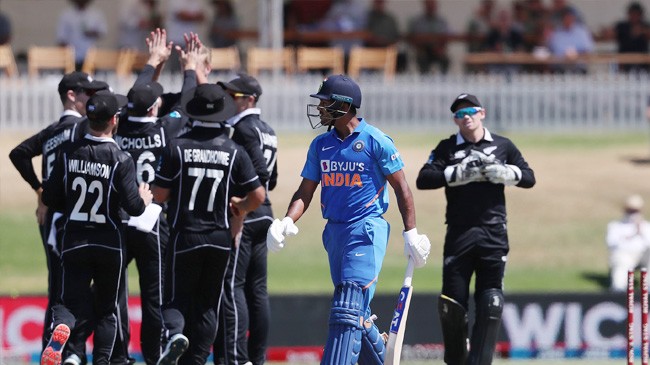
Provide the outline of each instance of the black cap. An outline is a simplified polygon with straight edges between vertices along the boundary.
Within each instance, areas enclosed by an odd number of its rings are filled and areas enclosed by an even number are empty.
[[[64,75],[58,86],[58,94],[65,94],[69,90],[76,90],[80,89],[85,90],[102,90],[110,88],[107,83],[100,81],[93,80],[91,76],[84,72],[78,72],[76,71],[71,73]]]
[[[130,113],[136,116],[145,116],[147,113],[157,100],[163,93],[163,86],[157,82],[153,81],[148,83],[137,85],[130,89],[127,95],[128,99],[128,103],[127,106]]]
[[[476,96],[469,94],[464,93],[459,95],[458,95],[452,104],[450,108],[451,112],[453,112],[457,111],[458,107],[461,103],[470,104],[474,106],[482,108],[482,106]]]
[[[118,113],[121,109],[127,105],[128,100],[126,96],[119,94],[115,94],[108,90],[101,90],[90,97],[86,104],[86,115],[91,122],[97,122],[101,123],[106,121]]]
[[[189,117],[195,120],[209,122],[223,122],[233,116],[237,113],[236,105],[233,98],[220,86],[216,84],[200,84],[199,86],[183,94],[181,98],[181,104]]]
[[[262,93],[262,89],[257,79],[247,74],[241,73],[237,78],[233,79],[228,82],[218,82],[217,84],[223,87],[225,90],[233,92],[241,93],[254,96],[256,100],[259,98]]]
[[[315,94],[310,94],[311,97],[317,98],[323,100],[330,100],[346,102],[351,104],[357,108],[360,108],[362,98],[360,88],[357,83],[353,81],[350,77],[343,75],[333,75],[327,77],[321,84],[317,93]]]

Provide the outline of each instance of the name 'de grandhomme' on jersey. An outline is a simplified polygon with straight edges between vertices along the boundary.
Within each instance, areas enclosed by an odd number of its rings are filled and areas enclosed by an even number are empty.
[[[135,216],[142,214],[146,206],[139,195],[134,166],[130,155],[120,149],[112,138],[100,138],[86,135],[83,139],[63,147],[54,167],[51,178],[44,185],[43,200],[48,206],[64,212],[67,219],[65,226],[65,236],[74,236],[73,240],[79,244],[99,244],[120,247],[119,230],[122,225],[119,214],[121,207],[129,214]]]
[[[171,141],[164,151],[155,182],[158,186],[171,189],[168,213],[169,225],[178,231],[198,233],[229,229],[229,200],[233,193],[233,184],[241,185],[245,192],[252,191],[261,185],[252,163],[244,149],[229,139],[223,128],[195,126],[190,132]]]

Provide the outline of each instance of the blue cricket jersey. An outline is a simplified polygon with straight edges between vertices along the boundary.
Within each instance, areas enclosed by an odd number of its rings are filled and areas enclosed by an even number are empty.
[[[389,195],[386,190],[387,181],[386,176],[401,170],[404,164],[392,140],[380,130],[368,124],[361,118],[360,123],[351,135],[344,140],[340,139],[334,129],[318,136],[311,143],[301,177],[321,183],[321,209],[324,218],[337,223],[353,222],[371,216],[381,216],[388,208]]]

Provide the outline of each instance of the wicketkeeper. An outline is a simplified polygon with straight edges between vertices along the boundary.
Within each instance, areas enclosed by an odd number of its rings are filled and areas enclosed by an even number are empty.
[[[419,173],[417,180],[417,189],[435,189],[444,187],[447,200],[446,217],[447,228],[443,256],[443,285],[438,307],[445,347],[444,361],[448,364],[491,364],[501,320],[503,305],[502,281],[509,247],[506,226],[505,186],[529,188],[535,184],[534,173],[517,148],[509,139],[489,132],[483,125],[486,112],[475,95],[461,94],[455,99],[450,108],[459,131],[438,144]],[[471,334],[469,355],[467,346],[469,285],[473,274],[476,274],[474,298],[476,306],[476,318]]]

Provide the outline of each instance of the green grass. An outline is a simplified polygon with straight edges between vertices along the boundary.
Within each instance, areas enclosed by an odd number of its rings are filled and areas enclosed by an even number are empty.
[[[607,252],[604,242],[605,227],[608,221],[619,217],[621,200],[631,192],[640,192],[649,202],[650,163],[633,163],[633,160],[647,160],[650,152],[647,133],[625,134],[608,133],[580,135],[550,134],[541,135],[525,134],[507,135],[516,143],[536,173],[538,184],[532,189],[508,188],[506,192],[508,209],[511,250],[506,270],[505,287],[510,292],[593,292],[603,290],[607,282]],[[46,273],[44,255],[33,213],[33,196],[22,180],[15,183],[25,185],[25,201],[0,208],[0,294],[21,294],[44,293],[46,289]],[[301,233],[288,239],[282,252],[269,254],[269,288],[272,293],[330,293],[332,286],[330,280],[326,254],[322,246],[321,233],[325,222],[320,215],[318,191],[308,211],[298,223]],[[405,172],[414,194],[419,231],[429,234],[433,247],[427,267],[415,271],[414,284],[420,292],[435,292],[440,290],[442,243],[445,231],[444,220],[445,203],[443,190],[417,191],[414,181],[418,171],[437,142],[454,131],[450,128],[449,132],[442,133],[398,134],[390,132],[406,163]],[[279,162],[280,173],[278,187],[270,194],[276,216],[283,216],[291,196],[300,182],[300,173],[308,145],[316,133],[281,135]],[[405,263],[402,251],[401,222],[394,196],[391,192],[391,206],[386,216],[392,227],[388,253],[379,279],[378,292],[393,293],[401,285]],[[137,271],[130,265],[130,288],[137,293]],[[0,184],[14,183],[5,179]]]

